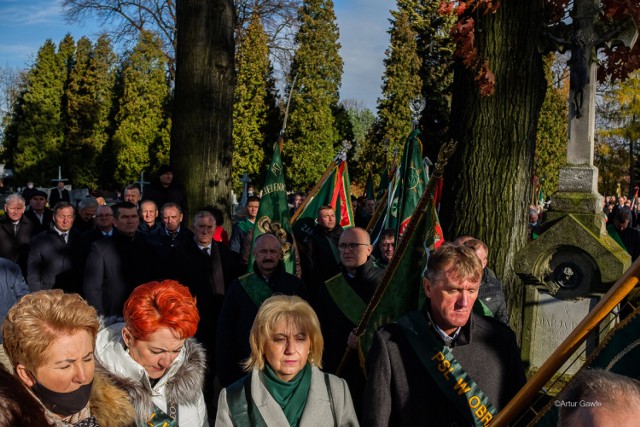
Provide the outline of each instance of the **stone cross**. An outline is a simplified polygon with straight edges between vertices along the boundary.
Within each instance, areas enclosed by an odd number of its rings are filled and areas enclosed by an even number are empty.
[[[150,184],[148,183],[150,182],[144,181],[144,171],[141,171],[140,179],[135,183],[139,184],[140,188],[141,195],[143,195],[144,191],[144,185],[146,184]]]
[[[596,61],[597,49],[607,44],[623,44],[632,47],[637,37],[637,29],[631,16],[625,21],[616,23],[615,26],[600,19],[599,0],[575,0],[571,14],[572,23],[568,25],[561,23],[549,31],[548,38],[553,44],[553,49],[563,52],[568,50],[572,53],[569,61],[570,71],[569,138],[567,149],[567,160],[568,168],[561,169],[559,190],[566,192],[578,192],[597,193],[597,169],[593,166],[594,154],[595,105],[597,61]]]
[[[247,203],[248,195],[248,185],[251,181],[247,173],[245,172],[240,180],[243,184],[243,192],[239,205],[244,207]]]
[[[62,178],[61,167],[62,166],[58,166],[58,177],[51,180],[54,182],[65,182],[69,180],[66,178]]]

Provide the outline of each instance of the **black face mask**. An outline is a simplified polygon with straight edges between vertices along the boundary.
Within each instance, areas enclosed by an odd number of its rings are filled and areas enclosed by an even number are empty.
[[[31,388],[32,392],[36,395],[45,407],[55,414],[63,416],[69,416],[79,412],[86,406],[89,400],[91,393],[93,381],[89,384],[85,385],[74,391],[66,393],[55,392],[46,388],[40,383],[36,381]]]

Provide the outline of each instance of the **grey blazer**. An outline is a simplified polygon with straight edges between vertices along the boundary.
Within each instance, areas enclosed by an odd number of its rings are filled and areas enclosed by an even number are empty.
[[[309,393],[304,411],[300,420],[299,427],[315,427],[319,425],[334,426],[330,400],[328,394],[323,372],[313,366]],[[257,369],[251,372],[251,395],[261,415],[268,426],[273,427],[289,427],[289,423],[280,407],[270,394],[265,385],[262,376]],[[342,427],[352,426],[357,427],[359,426],[348,387],[344,380],[330,374],[330,385],[338,426]],[[215,425],[221,427],[230,427],[234,426],[227,402],[226,389],[223,389],[219,397],[218,408]]]

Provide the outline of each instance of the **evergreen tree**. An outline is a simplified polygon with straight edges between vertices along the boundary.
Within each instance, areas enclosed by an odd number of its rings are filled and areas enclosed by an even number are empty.
[[[101,35],[94,49],[89,38],[83,37],[78,41],[74,66],[69,77],[69,83],[66,90],[66,104],[67,128],[63,151],[68,168],[68,174],[74,186],[96,188],[101,170],[101,157],[108,135],[108,121],[112,97],[115,55],[111,49],[109,38]]]
[[[233,114],[233,140],[234,144],[233,157],[233,187],[237,194],[241,194],[242,188],[240,177],[245,173],[255,179],[264,177],[265,149],[268,145],[272,146],[275,141],[273,134],[268,135],[267,130],[271,111],[275,109],[273,92],[275,91],[271,65],[269,58],[268,37],[264,30],[259,16],[254,13],[248,26],[241,37],[236,54],[237,81],[234,93],[235,100]]]
[[[540,181],[541,190],[546,197],[558,191],[559,175],[559,169],[566,164],[568,133],[566,117],[568,117],[568,85],[558,86],[552,81],[551,66],[554,56],[552,55],[546,59],[546,76],[548,88],[539,116],[534,159],[534,173]]]
[[[455,14],[443,12],[440,8],[441,3],[430,0],[399,0],[419,3],[416,9],[413,26],[417,34],[417,42],[418,54],[422,60],[420,74],[422,82],[422,94],[426,102],[420,121],[420,127],[424,143],[424,154],[434,161],[437,157],[437,153],[442,143],[446,141],[449,128],[449,118],[451,107],[451,86],[453,82],[453,54],[455,47],[450,35],[451,29],[456,19]]]
[[[640,138],[640,72],[636,71],[631,73],[625,81],[605,85],[602,104],[599,108],[599,114],[602,120],[606,121],[606,126],[602,126],[597,132],[600,152],[596,162],[600,172],[603,194],[614,194],[618,183],[621,183],[622,195],[634,195],[634,186],[639,185],[640,161],[638,157]]]
[[[69,49],[73,39],[66,38],[58,54],[55,45],[51,40],[47,40],[39,50],[34,64],[27,74],[25,87],[14,105],[10,121],[5,132],[8,166],[12,168],[19,181],[33,180],[40,185],[47,185],[56,171],[61,159],[60,150],[63,139],[62,101],[67,75],[66,65],[69,59]]]
[[[386,57],[384,61],[385,69],[383,78],[382,97],[378,102],[378,113],[383,131],[377,136],[379,142],[388,141],[387,160],[391,160],[391,156],[395,149],[402,150],[402,146],[412,127],[412,120],[410,106],[410,101],[421,95],[422,83],[419,73],[422,65],[422,61],[417,52],[417,35],[410,20],[410,10],[399,4],[399,10],[391,12],[392,16],[390,33],[390,46],[386,51]],[[384,165],[376,165],[380,168]]]
[[[152,147],[166,146],[169,133],[166,106],[169,93],[169,87],[166,75],[167,69],[166,57],[163,55],[158,38],[150,33],[141,33],[138,43],[123,61],[119,72],[117,110],[115,117],[115,129],[111,148],[115,163],[114,181],[121,186],[139,179],[140,172],[159,165],[150,163]]]
[[[370,141],[369,134],[375,120],[374,114],[367,108],[357,102],[353,102],[346,100],[341,103],[345,109],[350,123],[353,134],[354,147],[352,153],[350,164],[350,174],[351,182],[360,184],[363,187],[371,171],[376,172],[380,168],[368,161],[367,151],[372,150],[380,150],[380,146],[374,146]]]
[[[335,149],[340,142],[340,136],[336,128],[333,110],[338,103],[343,63],[339,55],[339,34],[332,0],[305,0],[298,13],[300,26],[295,39],[298,46],[293,59],[289,76],[289,91],[294,78],[296,79],[291,98],[290,116],[287,131],[287,141],[283,153],[291,184],[287,187],[292,190],[306,189],[314,185],[326,169],[335,154]]]

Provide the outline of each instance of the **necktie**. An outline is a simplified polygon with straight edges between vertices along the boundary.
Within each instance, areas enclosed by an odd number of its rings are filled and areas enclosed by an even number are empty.
[[[63,233],[60,235],[62,239],[65,244],[67,243],[67,233]]]
[[[209,249],[210,249],[209,247],[206,247],[202,248],[203,253],[208,256],[210,255]]]
[[[18,231],[19,227],[19,223],[15,223],[14,222],[13,227],[14,236],[17,236]]]

